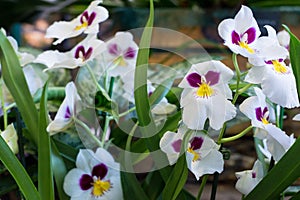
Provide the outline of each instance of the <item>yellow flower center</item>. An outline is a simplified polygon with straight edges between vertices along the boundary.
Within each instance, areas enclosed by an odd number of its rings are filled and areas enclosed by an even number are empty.
[[[194,162],[195,161],[200,159],[200,155],[191,148],[189,147],[187,151],[192,154],[194,155],[192,156],[194,156],[192,161]]]
[[[214,91],[213,90],[207,83],[203,82],[204,83],[199,84],[199,87],[196,94],[200,97],[207,97],[205,98],[212,96]]]
[[[88,26],[88,22],[86,21],[81,24],[76,26],[75,29],[77,31],[83,28],[89,27]]]
[[[277,60],[273,60],[272,63],[274,67],[274,70],[279,73],[286,73],[287,72],[287,68]]]
[[[123,67],[127,66],[126,62],[123,57],[124,56],[120,56],[112,62],[115,64],[113,65],[118,66],[123,66]]]
[[[265,118],[264,117],[261,119],[262,123],[266,125],[267,124],[269,124],[269,121]]]
[[[254,52],[255,51],[251,48],[249,46],[246,42],[241,42],[243,41],[239,42],[239,46],[245,49],[250,53],[253,54]]]
[[[108,181],[101,181],[100,179],[96,179],[98,180],[94,181],[94,183],[92,183],[93,187],[92,194],[97,197],[102,196],[104,193],[105,192],[109,190],[111,186],[110,182]]]

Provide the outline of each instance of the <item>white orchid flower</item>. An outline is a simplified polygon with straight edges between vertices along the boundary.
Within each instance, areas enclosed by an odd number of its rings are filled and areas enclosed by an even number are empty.
[[[63,186],[64,190],[71,198],[71,200],[99,200],[118,199],[122,200],[123,196],[120,177],[120,168],[119,164],[115,162],[111,154],[102,148],[98,148],[95,153],[93,151],[86,149],[82,149],[80,150],[76,160],[76,168],[72,169],[65,177]]]
[[[261,33],[257,23],[250,8],[246,6],[242,6],[241,8],[234,18],[235,19],[226,19],[221,22],[218,27],[219,34],[224,41],[224,45],[229,46],[230,50],[237,54],[240,54],[246,57],[251,57],[255,55],[256,51],[256,42]]]
[[[184,123],[191,129],[203,130],[206,119],[209,119],[209,124],[213,129],[217,130],[221,128],[225,122],[236,116],[236,110],[233,104],[226,99],[232,99],[232,93],[228,85],[229,80],[233,77],[233,72],[229,68],[219,61],[209,61],[193,65],[178,87],[184,88],[181,97],[180,103],[183,110],[183,114],[182,118]]]
[[[77,92],[76,85],[72,82],[71,82],[66,85],[65,91],[66,89],[66,96],[58,110],[58,111],[53,121],[48,125],[47,130],[50,134],[52,134],[63,130],[69,127],[69,125],[73,122],[73,118],[76,114],[76,113],[80,112],[81,108],[78,103],[81,99]]]
[[[97,34],[99,31],[99,24],[107,19],[109,15],[107,9],[101,6],[97,5],[103,1],[96,0],[98,1],[92,1],[86,10],[80,15],[71,21],[62,21],[56,22],[49,27],[46,32],[46,38],[57,38],[57,40],[52,44],[56,45],[60,43],[66,39],[78,36],[82,33],[89,34]]]

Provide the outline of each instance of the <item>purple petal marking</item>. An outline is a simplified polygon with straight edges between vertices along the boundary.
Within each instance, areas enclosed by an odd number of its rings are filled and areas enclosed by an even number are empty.
[[[201,83],[201,76],[197,73],[192,73],[188,75],[187,78],[186,78],[190,86],[195,87],[199,87],[199,86]]]
[[[256,178],[256,172],[253,171],[252,174],[252,178]]]
[[[285,60],[281,58],[277,60],[280,62],[283,62]]]
[[[114,44],[110,44],[108,47],[108,52],[113,55],[115,56],[119,56],[120,52],[120,51],[117,44],[113,43]]]
[[[220,74],[219,72],[209,71],[205,74],[206,82],[210,84],[208,85],[214,85],[218,83],[220,78]]]
[[[243,35],[246,34],[247,34],[247,44],[248,44],[252,43],[255,39],[256,35],[256,31],[254,27],[249,28]]]
[[[127,59],[133,59],[134,58],[136,54],[136,50],[131,47],[127,48],[127,49],[124,54],[124,58]]]
[[[233,31],[231,34],[232,42],[234,44],[239,45],[240,40],[240,36],[237,32]]]
[[[89,15],[87,11],[84,11],[81,16],[80,19],[80,21],[83,25],[84,22],[88,21]]]
[[[108,169],[106,165],[102,163],[100,164],[99,164],[93,167],[92,172],[92,176],[95,176],[99,178],[100,176],[100,179],[103,179],[106,175],[108,171]]]
[[[94,20],[96,16],[96,13],[94,12],[92,12],[90,16],[88,18],[88,25],[91,25]]]
[[[263,115],[261,107],[257,107],[259,108],[255,108],[256,119],[259,121],[263,121],[262,120]]]
[[[87,174],[83,174],[79,180],[79,185],[82,190],[87,190],[91,188],[92,186],[93,180],[92,176],[91,176]]]
[[[273,64],[271,60],[267,60],[269,61],[265,61],[266,64]]]
[[[85,51],[84,47],[81,45],[77,47],[75,53],[74,57],[77,59],[82,56],[80,54],[84,55]]]
[[[266,106],[263,110],[263,115],[264,117],[267,112],[268,112],[268,108]],[[269,120],[269,116],[268,115],[266,119]]]
[[[68,119],[71,118],[71,114],[69,106],[67,106],[65,113],[64,118]]]
[[[182,141],[183,140],[179,139],[172,143],[172,146],[175,152],[179,153],[180,151],[181,146],[182,142]]]
[[[86,60],[90,58],[93,52],[93,48],[91,47],[89,48],[88,49],[85,53],[84,56],[85,61]]]
[[[85,50],[84,46],[81,45],[77,47],[75,53],[74,57],[77,59],[81,57],[81,56],[85,59],[83,60],[87,60],[91,56],[93,52],[93,48],[92,47],[88,48],[87,52],[85,52]]]
[[[197,150],[200,149],[203,143],[204,139],[201,137],[194,137],[191,141],[191,147],[193,150]]]

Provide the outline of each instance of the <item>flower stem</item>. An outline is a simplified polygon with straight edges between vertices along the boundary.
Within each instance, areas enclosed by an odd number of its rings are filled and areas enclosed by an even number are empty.
[[[225,143],[230,142],[236,140],[240,138],[246,134],[251,130],[252,130],[252,126],[250,126],[248,127],[238,134],[231,137],[223,138],[220,140],[220,143]]]
[[[200,200],[202,193],[206,184],[208,178],[208,174],[207,174],[202,177],[202,181],[200,186],[196,200]]]
[[[241,75],[239,67],[237,60],[237,54],[233,53],[232,58],[234,66],[236,73],[236,91],[233,99],[232,104],[236,104],[234,103],[236,102],[239,95],[239,91],[240,75]]]
[[[122,117],[130,113],[131,112],[135,111],[136,109],[135,105],[134,107],[131,108],[124,112],[119,114],[119,117]]]
[[[73,117],[73,120],[83,128],[88,135],[90,139],[91,137],[95,143],[100,147],[103,147],[102,144],[97,137],[93,134],[88,126],[83,122],[75,117]]]

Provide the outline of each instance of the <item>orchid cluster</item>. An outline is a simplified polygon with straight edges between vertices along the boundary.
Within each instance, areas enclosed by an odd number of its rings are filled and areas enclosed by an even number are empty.
[[[174,199],[179,195],[184,196],[182,183],[186,180],[188,170],[192,173],[197,181],[202,180],[197,199],[199,199],[209,175],[223,173],[226,158],[222,144],[236,140],[253,130],[253,136],[261,143],[256,143],[257,151],[263,155],[255,161],[253,168],[236,173],[236,189],[246,197],[268,173],[286,154],[296,141],[293,134],[288,134],[282,130],[283,110],[300,107],[296,81],[290,59],[290,34],[286,31],[277,32],[269,25],[264,26],[268,35],[263,36],[250,8],[243,5],[234,18],[223,20],[218,27],[218,32],[224,43],[233,53],[234,71],[219,60],[211,60],[192,64],[180,80],[179,85],[173,84],[175,77],[171,78],[173,88],[180,89],[180,99],[175,102],[169,99],[170,88],[155,84],[148,80],[140,80],[141,75],[138,71],[139,58],[146,59],[149,55],[143,55],[131,32],[118,32],[110,39],[106,41],[99,39],[101,35],[99,25],[109,18],[109,10],[99,5],[103,1],[95,0],[78,16],[70,21],[55,22],[47,30],[45,37],[55,39],[53,46],[57,45],[72,37],[79,41],[70,51],[47,50],[35,56],[19,51],[16,41],[10,36],[6,37],[18,58],[29,87],[29,96],[41,99],[40,111],[46,113],[44,129],[38,128],[39,132],[46,131],[49,137],[77,132],[83,146],[75,152],[77,156],[73,158],[73,168],[60,177],[63,181],[61,190],[73,200],[89,199],[94,200],[117,199],[129,199],[129,192],[133,195],[132,199],[140,198],[147,199],[147,192],[151,192],[158,175],[166,185],[156,199]],[[39,84],[32,84],[32,71],[24,69],[32,64],[39,66],[46,75],[59,69],[76,70],[77,75],[63,87],[63,100],[55,112],[55,117],[48,116],[48,111],[44,109],[42,100],[47,92],[47,83],[39,78]],[[0,134],[14,154],[18,153],[18,137],[13,124],[8,126],[7,113],[10,108],[21,105],[19,100],[6,107],[2,92],[1,97],[5,130]],[[154,164],[142,186],[138,185],[138,180],[127,173],[128,162],[133,165],[149,157],[155,149],[159,154],[152,157]],[[225,137],[226,128],[229,122],[235,119],[239,112],[249,119],[250,126],[234,136]],[[249,69],[241,73],[237,60],[237,55],[248,59]],[[167,164],[174,167],[161,166],[164,170],[157,174],[151,174],[153,170],[160,170],[157,163],[162,162],[164,155]],[[127,157],[131,148],[142,153],[135,159]],[[148,93],[143,98],[144,104],[140,101],[137,90],[142,89]],[[125,148],[122,153],[116,153],[116,143]],[[28,140],[38,143],[43,139],[33,137]],[[3,68],[10,63],[1,58]],[[122,123],[128,124],[124,131],[120,129]],[[177,176],[178,171],[168,171],[169,169],[180,170],[180,179]],[[294,120],[300,121],[300,115],[295,115]],[[148,116],[151,120],[150,125],[145,122]],[[39,119],[37,123],[41,126],[43,120]],[[73,147],[59,153],[69,152]],[[34,111],[27,116],[35,116]],[[34,125],[28,126],[24,120],[30,131]],[[238,105],[238,99],[244,100]],[[144,133],[151,133],[151,138]],[[6,36],[6,32],[2,30],[2,34]],[[217,138],[213,133],[218,132]],[[142,113],[148,109],[149,113]],[[138,133],[144,137],[139,138]],[[177,181],[172,184],[172,179]],[[66,159],[71,155],[65,155]],[[24,110],[20,109],[22,115]]]

